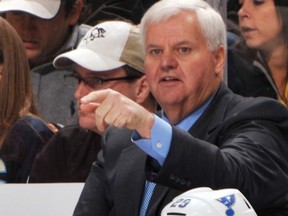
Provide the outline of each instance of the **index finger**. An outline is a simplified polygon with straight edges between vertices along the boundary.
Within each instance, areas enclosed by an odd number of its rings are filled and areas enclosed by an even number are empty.
[[[106,98],[108,94],[108,90],[106,89],[104,90],[99,90],[90,92],[89,94],[85,96],[80,99],[80,102],[84,104],[91,103],[91,102],[99,104],[103,102],[102,101]]]

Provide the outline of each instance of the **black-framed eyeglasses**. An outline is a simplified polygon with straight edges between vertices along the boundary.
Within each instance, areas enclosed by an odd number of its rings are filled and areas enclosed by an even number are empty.
[[[64,80],[66,81],[70,80],[74,81],[77,85],[81,83],[82,82],[86,85],[92,88],[94,88],[103,84],[107,82],[114,81],[121,81],[119,80],[128,81],[132,81],[136,79],[138,79],[141,77],[133,76],[124,76],[120,77],[108,78],[106,79],[95,76],[86,77],[82,77],[79,75],[75,73],[71,74],[65,74],[64,76]]]

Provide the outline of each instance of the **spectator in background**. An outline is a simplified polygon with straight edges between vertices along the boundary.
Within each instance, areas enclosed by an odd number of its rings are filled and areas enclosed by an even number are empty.
[[[7,171],[7,179],[0,179],[9,183],[22,183],[26,182],[30,172],[35,155],[42,149],[45,144],[53,134],[52,130],[48,126],[38,115],[33,98],[29,67],[24,48],[21,39],[13,27],[1,17],[0,20],[0,157],[3,161]]]
[[[155,112],[157,105],[151,94],[144,75],[144,58],[140,41],[139,29],[129,23],[121,21],[107,21],[93,27],[82,40],[77,49],[60,55],[56,57],[54,64],[57,68],[72,65],[75,73],[67,75],[65,79],[71,79],[77,82],[78,86],[75,92],[75,97],[79,105],[78,114],[80,127],[76,126],[67,126],[58,131],[37,157],[33,166],[29,182],[85,182],[91,168],[93,162],[97,159],[97,155],[101,147],[101,136],[95,124],[94,106],[84,110],[79,99],[93,91],[111,88],[126,96],[145,107],[151,112]]]
[[[244,40],[229,50],[228,65],[228,86],[236,93],[245,96],[264,96],[273,98],[279,101],[287,107],[288,105],[288,0],[270,0],[262,1],[240,0],[240,8],[238,12],[240,29]]]
[[[93,26],[100,22],[107,20],[117,19],[124,20],[130,20],[132,23],[137,24],[139,23],[145,11],[154,3],[159,0],[86,0],[85,14],[83,14],[82,18],[82,22]]]
[[[268,98],[246,98],[232,93],[222,81],[226,55],[226,26],[221,16],[203,0],[161,0],[153,5],[143,16],[140,26],[145,53],[145,73],[150,90],[163,109],[159,116],[149,112],[134,102],[110,90],[103,90],[92,92],[80,100],[83,105],[97,104],[95,123],[99,131],[105,131],[102,148],[92,168],[74,212],[74,216],[101,215],[119,216],[138,215],[159,215],[163,207],[179,194],[196,187],[209,187],[213,189],[236,188],[243,193],[260,216],[267,215],[285,215],[288,211],[288,145],[288,110],[275,100]]]
[[[65,86],[63,76],[72,73],[72,68],[65,68],[58,70],[53,67],[53,59],[61,53],[74,49],[79,41],[85,34],[89,26],[78,25],[78,21],[83,7],[83,0],[20,0],[4,0],[0,2],[0,10],[6,19],[16,30],[20,36],[23,42],[32,72],[32,76],[33,90],[36,97],[40,113],[47,121],[64,125],[77,124],[77,112],[75,112],[73,94],[76,86]]]

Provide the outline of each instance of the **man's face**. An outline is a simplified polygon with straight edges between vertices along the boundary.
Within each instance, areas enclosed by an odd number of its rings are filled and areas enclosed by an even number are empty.
[[[70,16],[67,16],[65,11],[63,7],[61,7],[58,13],[54,18],[50,19],[43,19],[24,12],[7,12],[6,17],[7,21],[14,27],[20,36],[24,44],[26,51],[27,56],[29,60],[31,67],[33,67],[47,62],[53,58],[58,50],[62,47],[67,40],[70,33],[70,25],[74,25],[73,21]]]
[[[211,96],[221,81],[223,65],[216,67],[218,63],[218,57],[224,59],[224,48],[220,55],[208,50],[206,41],[200,29],[196,16],[190,13],[182,12],[181,13],[167,20],[156,24],[148,25],[145,43],[145,70],[148,83],[152,92],[172,123],[176,123],[208,99],[207,97]]]
[[[93,131],[97,132],[95,121],[95,117],[94,113],[95,107],[91,106],[88,110],[86,105],[84,109],[81,105],[80,99],[90,93],[90,92],[105,89],[110,88],[117,91],[133,100],[135,100],[138,83],[136,79],[135,82],[127,82],[127,80],[116,80],[112,81],[105,82],[101,85],[99,84],[92,87],[88,85],[83,82],[80,82],[77,87],[74,95],[77,101],[78,107],[79,125],[83,128],[89,129]],[[121,77],[127,77],[126,72],[121,68],[103,72],[94,72],[86,69],[77,65],[74,68],[75,73],[81,77],[85,79],[93,77],[99,77],[97,78],[107,79]]]

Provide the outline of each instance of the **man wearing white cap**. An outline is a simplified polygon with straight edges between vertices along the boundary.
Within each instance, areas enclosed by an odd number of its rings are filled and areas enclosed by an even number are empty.
[[[64,85],[63,75],[72,72],[71,69],[66,68],[61,70],[56,70],[53,66],[52,60],[61,53],[75,48],[79,41],[85,34],[90,27],[82,25],[79,27],[78,22],[83,6],[83,0],[30,0],[0,0],[0,11],[6,19],[16,30],[20,36],[24,44],[32,73],[33,85],[34,93],[38,102],[41,115],[48,121],[54,123],[59,123],[65,125],[73,124],[77,123],[77,116],[74,109],[74,100],[73,93],[76,88],[72,86],[68,87]]]
[[[144,57],[141,45],[138,27],[122,21],[107,21],[97,25],[90,30],[81,41],[77,49],[62,54],[56,57],[54,64],[57,68],[72,65],[74,69],[74,74],[66,75],[65,79],[72,79],[76,81],[78,85],[75,93],[75,97],[78,103],[78,114],[80,127],[71,126],[62,128],[50,141],[35,160],[31,173],[30,182],[84,182],[88,176],[92,163],[97,159],[97,155],[100,148],[101,137],[99,132],[96,128],[94,110],[97,105],[87,106],[83,106],[80,102],[81,98],[91,92],[97,90],[110,88],[126,96],[144,107],[151,112],[155,112],[157,105],[150,92],[144,73]],[[115,139],[122,139],[120,136]]]

